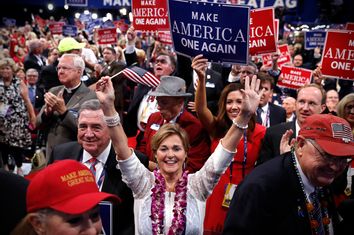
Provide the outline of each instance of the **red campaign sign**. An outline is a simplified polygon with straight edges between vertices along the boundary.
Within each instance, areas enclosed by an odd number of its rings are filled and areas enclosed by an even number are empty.
[[[347,23],[346,24],[345,30],[346,28],[346,30],[350,30],[354,31],[354,22],[349,22]]]
[[[148,31],[169,30],[169,24],[168,13],[167,0],[132,0],[133,24],[135,30]]]
[[[51,34],[55,35],[53,34],[62,34],[63,29],[61,28],[66,24],[63,22],[53,22],[49,24],[49,29],[51,33]]]
[[[250,36],[249,51],[250,55],[255,55],[276,52],[276,46],[274,22],[274,8],[263,8],[259,9],[251,10],[250,15],[250,33],[249,31]]]
[[[286,44],[282,44],[284,45],[278,45],[277,47],[279,55],[279,57],[277,63],[279,68],[288,63],[291,63],[291,56],[288,49],[288,45]],[[267,67],[271,67],[272,65],[271,53],[267,54],[262,55],[263,64]]]
[[[279,86],[293,89],[297,89],[311,82],[312,72],[312,70],[305,69],[296,67],[287,66],[283,65],[281,69],[281,73],[277,85]]]
[[[163,43],[164,44],[168,45],[172,45],[172,40],[170,31],[159,31],[158,34],[159,41]]]
[[[117,42],[117,35],[116,28],[108,28],[104,29],[98,29],[98,43],[101,44],[116,44]]]
[[[338,30],[327,31],[327,34],[323,51],[321,64],[322,68],[322,74],[325,76],[343,79],[347,79],[354,80],[354,31]]]
[[[275,41],[277,42],[279,38],[279,19],[274,19],[274,23],[275,35]]]

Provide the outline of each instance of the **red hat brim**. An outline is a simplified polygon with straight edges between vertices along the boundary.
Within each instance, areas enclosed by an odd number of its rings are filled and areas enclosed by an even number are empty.
[[[327,140],[315,139],[316,143],[327,153],[334,156],[343,157],[354,157],[354,144],[353,142],[345,143],[341,143],[329,140]]]
[[[85,212],[89,210],[95,206],[100,202],[104,200],[106,200],[110,201],[114,203],[120,203],[121,199],[118,197],[114,195],[102,192],[92,192],[94,193],[89,193],[83,194],[65,201],[49,206],[53,209],[67,214],[80,214]]]

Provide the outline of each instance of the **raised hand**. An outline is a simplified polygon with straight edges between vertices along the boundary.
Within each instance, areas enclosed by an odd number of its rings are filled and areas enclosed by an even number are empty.
[[[264,91],[263,89],[259,91],[260,85],[260,79],[257,79],[257,75],[253,75],[253,76],[250,82],[250,77],[246,76],[245,81],[245,89],[241,89],[242,94],[243,98],[243,102],[242,102],[240,114],[249,116],[253,115],[256,111],[258,107],[260,99]]]
[[[109,76],[104,76],[106,77],[102,77],[96,84],[96,93],[97,97],[102,105],[102,107],[105,111],[105,109],[110,109],[112,106],[114,109],[114,99],[115,101],[114,89],[111,81]]]
[[[280,154],[282,154],[291,151],[291,149],[294,145],[295,141],[295,139],[292,139],[289,145],[289,141],[293,133],[293,131],[294,130],[290,129],[283,134],[280,143]]]
[[[208,64],[207,65],[208,59],[204,58],[202,54],[200,54],[193,58],[191,66],[196,73],[197,73],[199,80],[204,79],[205,79],[205,75]]]

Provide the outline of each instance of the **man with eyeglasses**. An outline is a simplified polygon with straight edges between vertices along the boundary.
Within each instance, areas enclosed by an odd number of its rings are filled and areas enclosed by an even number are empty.
[[[45,104],[37,116],[37,126],[40,126],[48,131],[46,146],[46,159],[48,160],[53,147],[59,144],[77,140],[77,115],[80,105],[85,101],[91,99],[96,98],[95,92],[86,87],[86,85],[80,80],[85,66],[83,59],[79,56],[75,54],[64,54],[60,59],[57,67],[58,77],[62,85],[51,88],[44,96]]]
[[[286,153],[269,161],[254,169],[237,189],[233,197],[225,224],[224,234],[254,234],[285,234],[289,235],[326,234],[337,234],[338,229],[341,224],[332,198],[333,193],[330,187],[334,180],[344,172],[354,156],[354,143],[350,126],[346,120],[329,114],[315,114],[306,118],[302,124],[293,149]]]
[[[279,155],[280,155],[280,143],[283,136],[288,129],[290,132],[290,139],[296,138],[301,127],[305,120],[310,116],[314,114],[318,114],[322,112],[325,108],[326,94],[322,87],[316,84],[309,84],[304,86],[299,89],[296,101],[295,111],[296,115],[296,119],[290,122],[286,122],[275,125],[267,128],[262,144],[259,156],[257,160],[257,165],[259,165]]]

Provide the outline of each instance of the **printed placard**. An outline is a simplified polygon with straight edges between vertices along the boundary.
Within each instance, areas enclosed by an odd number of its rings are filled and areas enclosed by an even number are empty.
[[[308,50],[313,49],[317,47],[323,48],[326,36],[326,32],[324,31],[307,31],[309,32],[305,32],[305,39],[304,37],[305,43],[305,49]]]
[[[65,0],[65,4],[71,6],[77,6],[82,7],[82,6],[86,7],[88,2],[88,0]]]
[[[312,72],[312,70],[305,69],[296,67],[287,66],[283,65],[281,69],[281,73],[277,85],[281,87],[284,87],[293,89],[297,89],[311,82]]]
[[[249,23],[249,7],[225,4],[219,4],[203,2],[175,0],[169,0],[169,14],[171,29],[171,33],[175,51],[184,55],[193,57],[199,54],[203,54],[209,61],[220,62],[246,64],[248,61],[249,35],[248,27]]]
[[[338,30],[331,30],[327,31],[327,35],[322,55],[322,59],[321,63],[322,67],[322,74],[325,76],[342,79],[347,79],[354,80],[354,31]]]
[[[111,202],[106,201],[102,201],[99,203],[100,211],[100,215],[102,223],[102,234],[107,235],[113,235],[113,206]]]
[[[159,31],[158,34],[158,38],[161,43],[168,45],[172,45],[172,39],[170,31]]]
[[[237,4],[250,6],[251,7],[254,9],[258,8],[271,7],[275,8],[280,7],[282,7],[288,9],[292,9],[297,7],[297,0],[252,0],[247,0],[249,1],[243,0],[226,0],[232,4],[237,5]],[[216,0],[205,0],[203,1],[207,1],[211,2]]]
[[[274,23],[275,37],[275,41],[277,42],[279,38],[279,19],[274,19]]]
[[[276,52],[276,42],[275,38],[274,19],[274,8],[264,8],[260,9],[251,10],[250,17],[251,15],[250,22],[250,43],[249,47],[250,55],[256,55],[268,53]]]
[[[278,61],[277,62],[278,68],[281,68],[283,65],[291,63],[291,57],[290,53],[288,49],[288,45],[286,44],[282,44],[284,45],[278,45],[277,48],[277,52],[279,55]],[[272,58],[272,53],[268,53],[270,54],[266,54],[262,55],[262,59],[263,63],[266,67],[271,67],[272,65],[272,61],[271,56]]]
[[[168,10],[167,7],[167,0],[132,0],[133,24],[135,30],[148,31],[169,30]]]
[[[101,44],[116,44],[117,42],[117,35],[116,28],[109,28],[105,29],[98,29],[98,43]]]
[[[77,36],[77,32],[78,30],[76,26],[72,25],[63,25],[62,29],[63,31],[63,35],[66,36],[75,37]]]
[[[53,34],[62,34],[63,30],[63,26],[66,24],[63,22],[53,22],[49,24],[49,29],[51,33],[51,34],[55,35]]]

